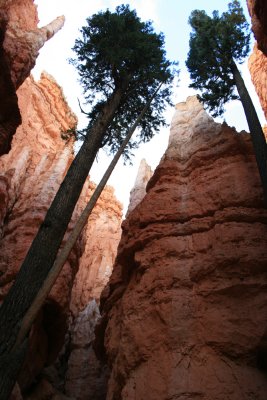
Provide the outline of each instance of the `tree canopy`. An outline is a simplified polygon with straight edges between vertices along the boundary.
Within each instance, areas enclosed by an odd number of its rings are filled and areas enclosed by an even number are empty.
[[[208,16],[204,10],[194,10],[191,14],[189,20],[192,30],[189,43],[190,47],[186,64],[192,80],[190,87],[201,90],[201,94],[199,98],[212,113],[213,117],[223,114],[224,110],[224,104],[230,100],[238,99],[239,97],[235,90],[236,83],[232,74],[233,62],[242,63],[248,54],[249,50],[250,38],[249,26],[245,18],[242,8],[238,0],[233,0],[228,6],[228,10],[220,16],[217,10],[213,12],[212,17]]]
[[[81,29],[81,38],[76,40],[74,48],[77,58],[70,60],[77,68],[83,88],[86,102],[90,107],[88,114],[88,126],[82,131],[82,135],[88,133],[101,112],[104,105],[114,92],[127,82],[127,88],[102,141],[101,146],[106,148],[110,153],[114,153],[121,144],[129,126],[134,122],[140,111],[154,92],[159,83],[163,82],[169,85],[172,82],[175,64],[167,60],[164,48],[164,35],[155,33],[151,22],[142,22],[134,10],[130,10],[128,5],[117,6],[115,13],[108,10],[102,11],[87,18],[87,25]],[[140,124],[141,131],[138,138],[130,143],[128,150],[125,154],[126,158],[130,155],[130,149],[138,146],[140,141],[148,141],[165,123],[163,114],[167,104],[171,104],[170,96],[171,92],[170,86],[165,86],[159,93]]]

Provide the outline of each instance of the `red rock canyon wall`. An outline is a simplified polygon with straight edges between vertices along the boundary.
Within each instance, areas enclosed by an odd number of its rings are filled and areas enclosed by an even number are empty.
[[[100,355],[107,358],[111,371],[106,400],[167,400],[174,399],[185,400],[194,399],[217,400],[266,399],[267,387],[266,373],[267,365],[267,254],[267,211],[263,207],[263,196],[249,134],[243,132],[238,135],[233,128],[215,123],[206,113],[194,97],[178,105],[172,122],[169,148],[148,184],[146,196],[123,223],[123,232],[114,269],[109,283],[102,294],[101,307],[103,317],[97,329],[96,346]],[[104,348],[101,338],[104,334]]]
[[[71,130],[76,127],[77,119],[68,106],[61,89],[49,74],[42,74],[41,79],[37,84],[30,76],[18,90],[19,105],[23,124],[18,128],[13,140],[11,151],[0,158],[0,196],[1,200],[0,215],[1,240],[0,245],[0,299],[2,299],[13,282],[19,267],[73,158],[73,138]],[[33,329],[33,337],[27,359],[20,377],[21,388],[27,388],[46,363],[51,363],[56,357],[63,344],[68,322],[69,308],[74,278],[80,266],[81,281],[76,281],[73,297],[73,313],[75,318],[93,298],[98,298],[110,274],[120,236],[120,228],[122,213],[122,206],[116,199],[112,188],[106,187],[94,210],[87,226],[65,265]],[[70,229],[92,193],[95,185],[87,180],[81,198],[75,210]]]
[[[24,81],[29,75],[32,68],[33,68],[40,49],[48,39],[49,39],[64,25],[64,17],[59,17],[46,26],[41,28],[37,28],[38,19],[36,7],[33,3],[33,0],[1,0],[0,5],[0,92],[1,111],[0,120],[0,155],[7,153],[10,149],[11,141],[17,127],[20,123],[21,119],[17,102],[16,90]]]

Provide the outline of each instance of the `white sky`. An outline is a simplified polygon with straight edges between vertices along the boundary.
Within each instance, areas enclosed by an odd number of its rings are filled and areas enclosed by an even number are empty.
[[[75,40],[79,35],[79,28],[85,24],[85,19],[92,14],[107,8],[113,9],[124,1],[108,0],[34,0],[38,6],[39,22],[40,27],[50,22],[59,15],[65,15],[66,19],[64,27],[51,39],[42,48],[33,72],[35,79],[39,79],[40,73],[44,70],[51,74],[62,87],[65,95],[70,106],[79,118],[81,128],[87,123],[79,109],[77,98],[83,101],[82,90],[78,82],[78,76],[73,66],[68,63],[68,58],[75,56],[71,50]],[[184,62],[187,56],[190,28],[187,22],[192,9],[205,9],[208,14],[215,9],[222,11],[227,9],[228,0],[138,0],[129,0],[125,2],[135,9],[142,20],[152,20],[155,31],[165,33],[167,56],[172,61],[179,61],[180,75],[180,82],[174,93],[174,103],[185,101],[187,96],[194,94],[193,90],[188,88],[189,78]],[[157,165],[167,146],[169,134],[169,127],[160,131],[150,142],[143,145],[135,151],[135,155],[132,166],[125,166],[119,162],[108,183],[114,187],[117,198],[127,207],[130,191],[134,184],[136,175],[141,159],[145,158],[150,166],[154,169]],[[235,126],[237,130],[248,129],[243,110],[239,100],[228,104],[224,118],[230,126]],[[97,183],[101,178],[111,160],[101,150],[99,156],[90,173],[91,179]],[[241,68],[243,76],[257,109],[261,122],[266,123],[248,71],[245,64]],[[169,124],[175,109],[169,109],[166,113],[166,119]],[[246,13],[246,0],[240,0]]]

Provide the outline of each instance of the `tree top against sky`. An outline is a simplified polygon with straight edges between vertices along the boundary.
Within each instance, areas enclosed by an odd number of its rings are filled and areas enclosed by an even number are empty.
[[[250,35],[249,26],[244,15],[242,8],[238,0],[233,0],[228,6],[228,10],[224,12],[220,15],[218,11],[214,11],[210,17],[204,10],[193,10],[189,18],[189,23],[192,28],[189,44],[190,48],[186,64],[189,71],[191,80],[190,87],[200,90],[202,93],[199,97],[213,113],[214,117],[224,113],[224,104],[230,100],[238,99],[235,89],[235,84],[232,72],[233,62],[242,63],[248,55],[250,48]]]
[[[95,120],[100,114],[103,106],[116,90],[124,89],[124,97],[108,129],[103,145],[108,146],[110,153],[116,151],[130,126],[160,83],[164,83],[164,87],[160,90],[141,123],[140,141],[148,141],[160,127],[165,124],[163,113],[167,104],[171,104],[171,85],[174,74],[174,64],[166,58],[166,52],[164,46],[164,35],[154,31],[151,21],[142,22],[135,10],[131,10],[128,5],[119,5],[113,13],[109,10],[100,11],[86,19],[87,24],[81,29],[81,38],[76,39],[74,49],[77,58],[70,60],[77,68],[84,91],[86,102],[91,108],[88,114],[89,121],[86,131],[90,129]],[[132,148],[137,146],[138,141],[130,143]]]

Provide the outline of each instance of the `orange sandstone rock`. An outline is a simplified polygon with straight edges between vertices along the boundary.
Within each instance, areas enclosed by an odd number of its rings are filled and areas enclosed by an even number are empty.
[[[147,194],[139,205],[129,215],[123,225],[123,232],[114,269],[110,280],[102,295],[101,306],[103,317],[98,327],[96,344],[99,354],[104,350],[111,370],[106,400],[168,400],[173,399],[238,400],[247,398],[265,400],[267,391],[266,371],[267,359],[267,269],[266,247],[267,243],[267,212],[263,205],[263,195],[249,134],[245,132],[237,133],[233,128],[215,123],[206,113],[195,98],[189,98],[186,103],[178,104],[172,123],[169,146],[166,153],[147,186]],[[104,334],[104,348],[101,340]]]
[[[131,191],[130,193],[130,197],[129,204],[126,216],[141,202],[144,197],[146,193],[146,186],[148,182],[153,174],[153,172],[151,168],[147,163],[145,159],[142,159],[140,163],[135,182],[134,186]]]
[[[121,234],[122,206],[115,198],[113,187],[107,186],[103,192],[93,211],[83,232],[82,239],[84,246],[84,250],[79,262],[79,269],[76,276],[72,290],[71,308],[74,315],[76,315],[85,308],[90,301],[94,299],[99,300],[101,292],[107,283],[112,271],[112,267],[114,263]],[[90,183],[85,199],[89,199],[95,187],[94,183]]]
[[[14,280],[21,263],[74,156],[73,151],[74,137],[72,133],[76,126],[77,119],[68,106],[61,89],[50,75],[43,73],[40,81],[36,83],[30,76],[18,90],[19,104],[23,121],[14,138],[11,151],[0,158],[0,227],[3,236],[0,242],[0,301],[4,297]],[[69,308],[74,277],[80,265],[79,275],[76,280],[73,295],[73,311],[77,313],[85,308],[91,299],[98,298],[110,274],[120,236],[120,226],[123,206],[115,199],[113,188],[107,187],[101,196],[86,228],[69,257],[50,294],[32,330],[29,351],[19,381],[22,390],[27,388],[46,363],[50,363],[56,358],[63,343],[67,328]],[[69,231],[90,197],[95,185],[87,180],[69,226]]]
[[[48,74],[43,74],[39,83],[34,82],[33,78],[29,77],[18,90],[19,104],[23,121],[14,138],[11,151],[0,158],[0,182],[8,182],[5,200],[4,212],[1,214],[3,231],[0,246],[0,301],[4,297],[14,280],[20,266],[69,165],[73,157],[73,137],[63,139],[62,135],[69,129],[75,128],[77,121],[76,117],[69,108],[63,96],[61,89]],[[30,383],[46,362],[56,357],[59,350],[62,345],[67,327],[67,315],[70,297],[71,287],[77,268],[80,251],[78,246],[71,255],[51,293],[50,297],[32,331],[29,351],[20,380],[21,387],[25,388]]]
[[[267,120],[267,57],[258,48],[258,44],[254,44],[253,52],[249,58],[248,65],[253,83],[260,100],[260,102],[266,118]]]
[[[0,123],[0,155],[7,153],[9,150],[12,137],[21,121],[20,115],[17,102],[16,90],[25,80],[30,74],[31,69],[33,68],[40,49],[45,43],[49,39],[64,25],[64,17],[59,17],[46,26],[41,28],[37,28],[38,18],[36,8],[32,0],[9,0],[0,2],[0,100],[1,104]]]

